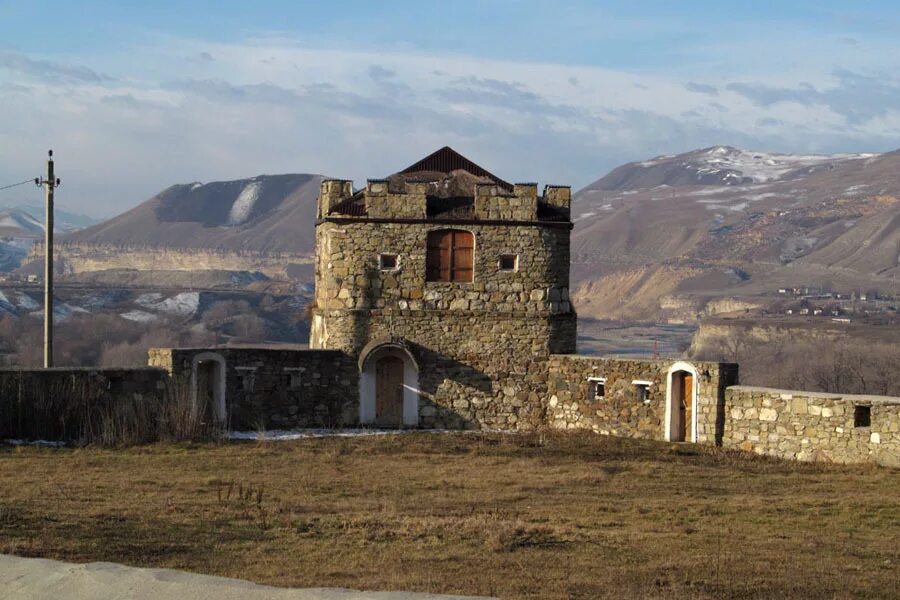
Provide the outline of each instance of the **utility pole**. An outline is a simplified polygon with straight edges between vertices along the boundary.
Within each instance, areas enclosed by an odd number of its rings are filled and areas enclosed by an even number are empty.
[[[45,228],[45,257],[44,280],[44,368],[49,368],[53,366],[53,248],[54,222],[54,189],[60,185],[60,180],[54,176],[53,150],[48,150],[47,174],[45,179],[35,178],[35,184],[45,188],[46,207]]]

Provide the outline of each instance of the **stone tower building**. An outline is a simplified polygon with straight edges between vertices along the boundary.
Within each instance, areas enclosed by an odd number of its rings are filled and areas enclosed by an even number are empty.
[[[322,182],[316,226],[316,287],[312,321],[311,348],[341,350],[358,360],[360,422],[378,425],[515,428],[520,419],[539,419],[540,396],[546,385],[549,355],[575,351],[576,317],[569,299],[570,187],[546,186],[540,196],[534,183],[509,184],[446,147],[387,179],[369,180],[364,189],[354,192],[351,181],[329,180]]]

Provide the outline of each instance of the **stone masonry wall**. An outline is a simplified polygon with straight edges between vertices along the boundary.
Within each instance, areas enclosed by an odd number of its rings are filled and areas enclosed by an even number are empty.
[[[325,350],[252,348],[214,348],[210,349],[151,349],[149,363],[167,369],[181,386],[190,385],[193,358],[201,354],[220,356],[225,362],[227,428],[234,430],[247,430],[310,427],[339,427],[356,425],[358,418],[358,373],[355,361],[343,352]]]
[[[502,312],[537,313],[544,311],[556,314],[572,312],[568,289],[569,227],[510,226],[434,223],[380,223],[348,221],[322,223],[317,227],[316,306],[323,309],[393,308],[403,310],[484,310]],[[449,282],[425,282],[427,232],[449,227],[471,231],[475,237],[474,278],[471,283]],[[379,257],[381,253],[396,254],[399,259],[398,269],[379,270]],[[518,254],[517,271],[500,271],[499,261],[502,254]]]
[[[549,359],[549,377],[546,401],[547,421],[551,426],[562,429],[590,429],[600,434],[653,439],[664,439],[668,377],[667,372],[677,361],[660,359],[654,360],[618,359],[575,355],[554,355]],[[700,376],[694,382],[698,387],[697,426],[696,442],[715,444],[722,433],[721,408],[724,402],[725,387],[737,381],[737,365],[726,363],[690,362]],[[606,378],[605,395],[600,401],[590,397],[592,378]],[[645,401],[636,400],[635,381],[651,381]]]
[[[419,422],[422,427],[513,429],[533,426],[547,382],[547,360],[552,351],[574,351],[575,320],[573,315],[527,315],[511,313],[490,315],[488,322],[484,312],[462,311],[404,311],[375,310],[371,311],[337,311],[324,315],[329,324],[328,342],[358,355],[359,348],[370,341],[397,338],[404,339],[419,366]]]
[[[845,463],[871,462],[900,467],[900,398],[875,396],[830,394],[743,386],[735,386],[726,389],[724,438],[723,445],[763,454],[804,461],[823,460]],[[855,427],[855,406],[870,406],[870,427]]]

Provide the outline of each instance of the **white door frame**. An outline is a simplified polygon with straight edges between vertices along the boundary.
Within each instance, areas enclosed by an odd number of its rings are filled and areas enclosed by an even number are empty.
[[[365,357],[360,375],[359,392],[359,419],[361,424],[372,424],[376,418],[376,375],[375,370],[377,361],[382,357],[393,356],[401,359],[404,365],[403,374],[403,427],[417,427],[419,418],[419,374],[416,362],[405,348],[394,345],[385,345],[375,349]]]
[[[191,399],[194,410],[199,410],[197,395],[197,383],[198,367],[200,362],[213,362],[218,363],[215,370],[216,376],[216,380],[214,390],[214,395],[213,412],[218,425],[223,425],[227,422],[226,401],[226,363],[224,358],[221,354],[213,352],[203,352],[194,356],[192,360],[191,373]]]
[[[686,431],[685,441],[696,443],[697,434],[698,412],[699,378],[697,369],[690,363],[680,361],[675,363],[668,369],[667,376],[666,399],[664,426],[664,439],[667,441],[673,441],[672,421],[673,417],[673,375],[677,372],[683,371],[691,374],[693,378],[691,405],[691,420],[688,431]]]

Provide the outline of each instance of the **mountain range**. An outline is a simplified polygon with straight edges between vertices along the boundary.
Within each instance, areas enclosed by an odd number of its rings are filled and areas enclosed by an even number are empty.
[[[606,318],[689,320],[705,313],[761,303],[779,287],[797,285],[900,292],[900,151],[878,154],[796,155],[749,151],[727,146],[717,146],[622,165],[576,193],[573,200],[572,269],[573,295],[581,315]],[[175,185],[117,217],[64,236],[62,252],[74,270],[98,270],[109,260],[109,268],[120,268],[125,264],[182,265],[173,267],[263,270],[283,256],[311,258],[314,248],[315,201],[322,176],[311,174],[264,175],[232,181]],[[254,263],[245,267],[197,258],[198,252],[222,255],[255,255]],[[157,252],[153,258],[126,257],[118,250]],[[308,268],[299,277],[310,277]]]
[[[900,280],[900,153],[800,156],[746,151],[724,145],[622,165],[577,193],[573,203],[573,279],[577,286],[574,296],[583,315],[630,318],[657,318],[668,311],[692,314],[713,300],[732,297],[745,299],[765,296],[782,286],[820,286],[844,289],[875,288],[897,293]]]
[[[95,245],[137,248],[196,249],[224,252],[296,253],[309,254],[313,252],[316,201],[322,176],[309,174],[286,174],[282,175],[263,175],[241,180],[173,185],[132,209],[107,221],[85,228],[66,237],[65,243],[71,245]]]
[[[0,238],[35,238],[43,236],[44,228],[44,208],[32,205],[17,205],[0,207]],[[66,211],[54,207],[54,231],[60,233],[71,232],[96,223],[100,220],[87,216]]]

